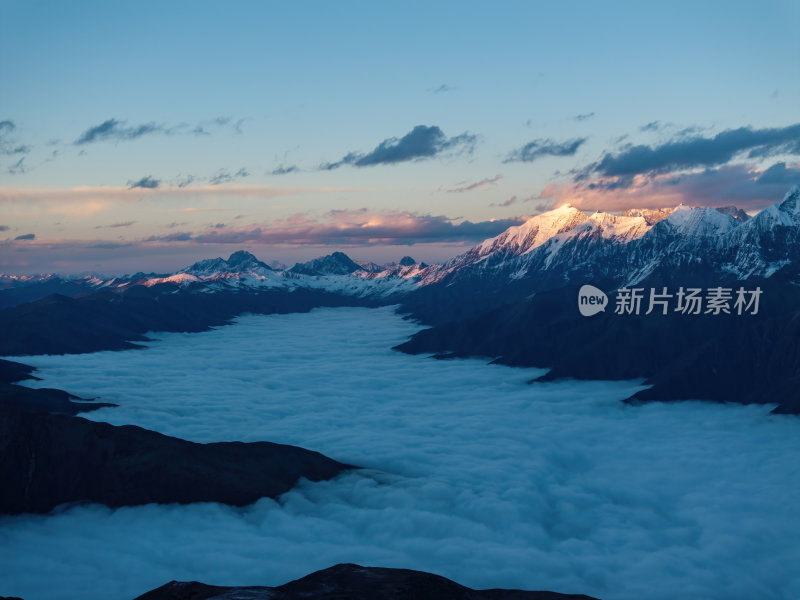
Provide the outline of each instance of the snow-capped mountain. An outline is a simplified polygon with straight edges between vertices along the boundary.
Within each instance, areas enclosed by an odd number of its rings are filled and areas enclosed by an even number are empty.
[[[659,209],[629,209],[623,212],[621,216],[643,217],[649,226],[653,225],[669,216],[675,209],[673,208],[663,208]],[[736,207],[727,207],[731,209]]]
[[[394,301],[429,288],[453,288],[448,293],[512,298],[578,281],[603,281],[619,285],[633,285],[658,271],[702,273],[717,280],[768,277],[791,263],[800,267],[800,188],[793,187],[780,202],[761,211],[753,219],[736,207],[713,208],[680,206],[670,209],[632,209],[618,215],[604,212],[587,213],[568,205],[537,215],[473,247],[442,265],[427,265],[406,257],[391,264],[358,263],[340,251],[283,270],[275,269],[243,249],[226,258],[205,259],[173,274],[142,274],[113,278],[88,276],[61,278],[49,275],[38,277],[6,277],[0,290],[0,308],[56,292],[72,296],[99,290],[121,291],[143,286],[167,290],[174,286],[187,291],[213,293],[228,290],[273,290],[314,289],[352,297]],[[513,283],[514,292],[505,291]]]
[[[348,256],[342,252],[334,252],[332,254],[314,259],[304,263],[297,263],[288,271],[295,273],[306,275],[345,275],[364,270],[363,267],[354,261]]]
[[[565,206],[532,218],[528,221],[476,246],[425,277],[424,283],[444,281],[450,286],[459,281],[483,281],[485,285],[496,285],[515,280],[530,280],[532,292],[577,278],[616,281],[621,284],[635,284],[662,267],[673,269],[702,266],[706,271],[718,273],[726,278],[744,279],[757,276],[768,276],[787,264],[800,261],[800,188],[794,187],[780,202],[765,209],[752,219],[735,207],[716,208],[680,206],[674,209],[652,210],[630,210],[621,215],[598,212],[588,215],[571,206]]]
[[[273,270],[270,266],[259,260],[252,254],[243,250],[232,253],[227,260],[221,258],[207,259],[197,262],[180,272],[193,275],[199,277],[212,275],[216,273],[226,273],[249,272],[264,274]]]
[[[440,281],[453,274],[490,259],[484,268],[496,265],[504,261],[527,254],[543,244],[557,234],[571,230],[589,217],[584,213],[568,204],[550,211],[534,216],[521,225],[511,227],[496,237],[488,239],[447,262],[439,268],[427,273],[423,283],[430,284]]]
[[[409,257],[401,258],[401,264],[377,265],[373,263],[359,264],[340,251],[302,263],[297,263],[291,268],[280,270],[271,268],[247,251],[237,251],[227,259],[219,258],[203,260],[173,275],[149,277],[134,282],[149,287],[165,284],[172,284],[188,290],[211,293],[233,290],[245,291],[284,290],[289,291],[300,288],[320,290],[352,297],[384,299],[405,294],[419,284],[420,273],[429,266],[418,263]]]
[[[769,276],[781,268],[792,263],[800,262],[800,187],[796,186],[787,193],[782,202],[768,207],[741,225],[725,237],[729,260],[724,263],[724,268],[742,278],[757,276]]]

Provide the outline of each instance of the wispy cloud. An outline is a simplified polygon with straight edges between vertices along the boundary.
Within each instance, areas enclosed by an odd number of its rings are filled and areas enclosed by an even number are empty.
[[[491,178],[485,178],[479,181],[468,183],[459,184],[458,186],[447,190],[448,192],[455,193],[461,193],[492,186],[492,185],[503,178],[503,174],[498,174]]]
[[[242,126],[247,119],[239,119],[235,120],[230,117],[219,117],[211,120],[202,121],[198,123],[191,129],[191,133],[197,135],[211,135],[211,130],[215,128],[229,128],[237,134],[243,134]]]
[[[179,176],[178,180],[175,185],[180,188],[186,187],[190,185],[194,182],[196,178],[192,175],[188,175],[184,177]]]
[[[0,123],[0,155],[13,155],[26,154],[30,152],[30,147],[19,143],[12,137],[16,128],[16,124],[10,120],[2,120]]]
[[[128,188],[131,189],[139,188],[146,189],[155,189],[159,187],[160,181],[152,176],[148,175],[136,181],[128,181]]]
[[[126,228],[131,226],[137,222],[135,221],[125,221],[127,222],[111,223],[113,224],[95,226],[95,229],[112,228]]]
[[[36,236],[32,233],[28,233],[28,234],[19,235],[14,238],[15,241],[21,241],[34,240]]]
[[[209,179],[209,183],[213,186],[218,186],[222,184],[228,183],[248,177],[250,174],[245,168],[241,168],[234,173],[230,173],[226,168],[221,170]]]
[[[584,137],[572,139],[564,142],[557,142],[551,139],[540,139],[534,140],[517,149],[511,151],[503,162],[505,163],[518,162],[532,162],[546,156],[551,156],[562,157],[575,155],[581,146],[586,142],[588,138]]]
[[[165,132],[165,128],[152,122],[133,126],[127,126],[126,122],[111,118],[97,125],[91,127],[84,131],[74,143],[76,145],[83,145],[96,142],[105,141],[120,141],[133,140],[152,133],[161,132]]]
[[[370,152],[366,153],[351,152],[338,161],[324,164],[319,168],[323,170],[331,170],[346,165],[361,167],[390,164],[429,159],[447,153],[471,153],[477,141],[477,136],[466,132],[456,136],[448,138],[438,126],[419,125],[401,138],[389,138],[383,141]]]
[[[6,173],[14,175],[24,173],[30,170],[29,169],[25,162],[27,156],[21,156],[16,162],[11,165],[6,169]]]
[[[269,174],[274,175],[283,175],[298,172],[299,168],[295,165],[291,165],[287,166],[282,165],[269,172]]]
[[[442,84],[430,90],[432,93],[436,94],[449,92],[457,90],[457,88],[453,86],[446,84]]]
[[[515,195],[502,202],[496,203],[490,203],[490,207],[508,207],[514,205],[519,201],[518,196]]]
[[[596,112],[588,112],[590,113],[586,113],[575,115],[572,119],[580,122],[589,120],[596,116]]]
[[[642,132],[654,132],[659,131],[666,126],[658,120],[654,120],[640,127],[639,130]]]
[[[134,125],[128,125],[127,121],[111,118],[86,129],[73,143],[78,146],[100,142],[111,141],[115,142],[135,140],[144,136],[155,134],[170,135],[184,134],[199,135],[210,135],[212,129],[221,128],[229,128],[238,133],[242,133],[242,126],[244,119],[235,120],[229,117],[220,117],[213,119],[199,122],[195,124],[181,123],[169,125],[151,122]]]
[[[535,195],[526,197],[527,198],[521,198],[515,195],[504,201],[495,203],[490,203],[489,206],[494,207],[508,207],[520,203],[525,203],[530,202],[534,200],[538,200],[539,196]],[[535,210],[540,212],[538,205]]]
[[[314,186],[283,187],[260,185],[201,185],[188,187],[162,186],[156,188],[102,187],[48,188],[22,188],[0,187],[0,208],[6,207],[20,215],[32,216],[47,213],[77,216],[86,216],[104,212],[122,204],[138,202],[143,198],[154,197],[177,200],[192,201],[208,198],[213,200],[242,198],[263,199],[293,196],[303,194],[336,194],[361,192],[366,188]],[[212,210],[207,207],[196,207],[182,208],[173,206],[171,210],[184,212]],[[214,208],[213,210],[235,210],[232,208]]]

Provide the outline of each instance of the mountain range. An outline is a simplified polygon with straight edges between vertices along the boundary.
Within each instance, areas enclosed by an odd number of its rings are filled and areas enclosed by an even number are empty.
[[[406,351],[463,356],[479,355],[514,364],[550,368],[550,377],[643,378],[654,386],[635,399],[705,399],[776,403],[790,413],[800,404],[789,382],[797,380],[797,344],[780,333],[794,330],[800,298],[800,188],[794,186],[782,200],[751,217],[734,206],[719,208],[681,206],[663,209],[631,209],[621,214],[586,212],[568,204],[533,217],[441,264],[421,264],[408,257],[388,265],[356,262],[341,251],[284,269],[272,267],[242,249],[228,257],[203,260],[174,273],[114,277],[0,276],[0,326],[10,333],[0,340],[0,356],[52,352],[80,352],[131,347],[151,330],[197,331],[228,322],[238,314],[305,311],[317,306],[371,306],[400,304],[400,311],[431,327],[398,348]],[[638,315],[628,318],[605,311],[588,320],[577,314],[577,288],[588,283],[607,291],[616,303],[618,290],[633,287],[677,290],[683,287],[762,288],[760,314],[734,318],[727,315]],[[607,349],[587,356],[585,339],[591,333],[594,347]],[[700,360],[715,360],[714,372],[697,371]],[[733,365],[733,372],[722,377],[719,364]],[[685,374],[678,386],[670,373]],[[731,335],[746,347],[734,348]]]
[[[767,277],[798,260],[798,240],[800,236],[800,188],[794,186],[781,201],[765,209],[752,218],[736,207],[713,208],[680,206],[668,209],[631,209],[619,215],[605,212],[586,213],[568,204],[533,217],[473,247],[443,264],[419,264],[406,255],[400,262],[384,265],[357,262],[340,251],[283,269],[273,268],[244,249],[233,253],[227,260],[220,258],[202,260],[173,274],[137,274],[108,278],[92,275],[66,278],[58,275],[18,276],[0,275],[0,308],[57,292],[72,296],[102,289],[122,290],[136,285],[153,286],[164,284],[220,290],[232,287],[250,289],[308,287],[361,297],[400,297],[437,284],[451,285],[473,280],[513,286],[517,281],[528,280],[530,292],[581,278],[608,279],[632,286],[663,266],[674,269],[707,267],[723,280]]]

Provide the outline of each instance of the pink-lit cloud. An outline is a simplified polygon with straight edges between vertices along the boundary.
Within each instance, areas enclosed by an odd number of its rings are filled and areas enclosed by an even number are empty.
[[[406,211],[391,211],[373,212],[362,210],[332,210],[319,219],[305,213],[298,213],[285,219],[273,221],[267,224],[241,227],[222,227],[214,226],[198,233],[180,232],[147,238],[144,242],[167,242],[190,241],[197,243],[230,244],[254,243],[276,245],[358,246],[363,245],[412,245],[418,243],[432,243],[462,241],[474,242],[496,235],[510,226],[521,222],[521,218],[516,218],[478,222],[454,220],[444,216],[420,215]]]
[[[92,240],[44,239],[37,238],[23,242],[10,239],[0,242],[0,269],[11,272],[48,271],[101,271],[106,273],[153,269],[152,265],[157,260],[161,270],[176,268],[215,253],[223,253],[244,247],[259,248],[262,255],[290,260],[306,259],[338,249],[364,249],[372,259],[398,252],[397,247],[423,247],[426,254],[440,260],[452,257],[469,245],[498,234],[509,227],[523,222],[523,217],[475,222],[434,215],[421,215],[406,211],[375,211],[359,210],[332,210],[319,217],[306,213],[297,213],[286,218],[256,225],[234,226],[234,222],[209,224],[201,230],[193,231],[175,222],[174,232],[138,239],[96,239]]]
[[[558,204],[569,203],[582,209],[616,211],[631,208],[655,208],[676,206],[680,204],[710,206],[735,205],[746,210],[758,210],[779,201],[793,182],[800,183],[800,163],[789,165],[778,163],[766,169],[759,169],[740,163],[699,171],[653,175],[636,175],[632,177],[605,177],[565,184],[550,184],[539,195],[539,199],[550,200]]]
[[[108,186],[85,186],[69,188],[0,188],[0,215],[8,217],[37,217],[45,214],[78,217],[87,217],[106,212],[118,206],[132,206],[145,200],[159,203],[159,209],[192,212],[232,210],[215,206],[203,206],[204,202],[222,201],[228,199],[270,199],[310,194],[338,194],[364,191],[364,188],[337,187],[281,187],[262,185],[204,185],[191,187],[163,186],[151,188]],[[185,206],[196,202],[199,206]]]

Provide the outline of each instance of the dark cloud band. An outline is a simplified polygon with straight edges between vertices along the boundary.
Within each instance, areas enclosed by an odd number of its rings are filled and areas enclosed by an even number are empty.
[[[763,158],[781,154],[800,155],[800,123],[785,127],[757,129],[745,127],[724,131],[712,137],[680,137],[656,146],[641,145],[631,146],[616,154],[607,153],[597,162],[589,166],[578,179],[590,172],[609,177],[627,177],[644,174],[658,174],[695,168],[714,167],[727,163],[740,154],[746,153],[748,158]]]

